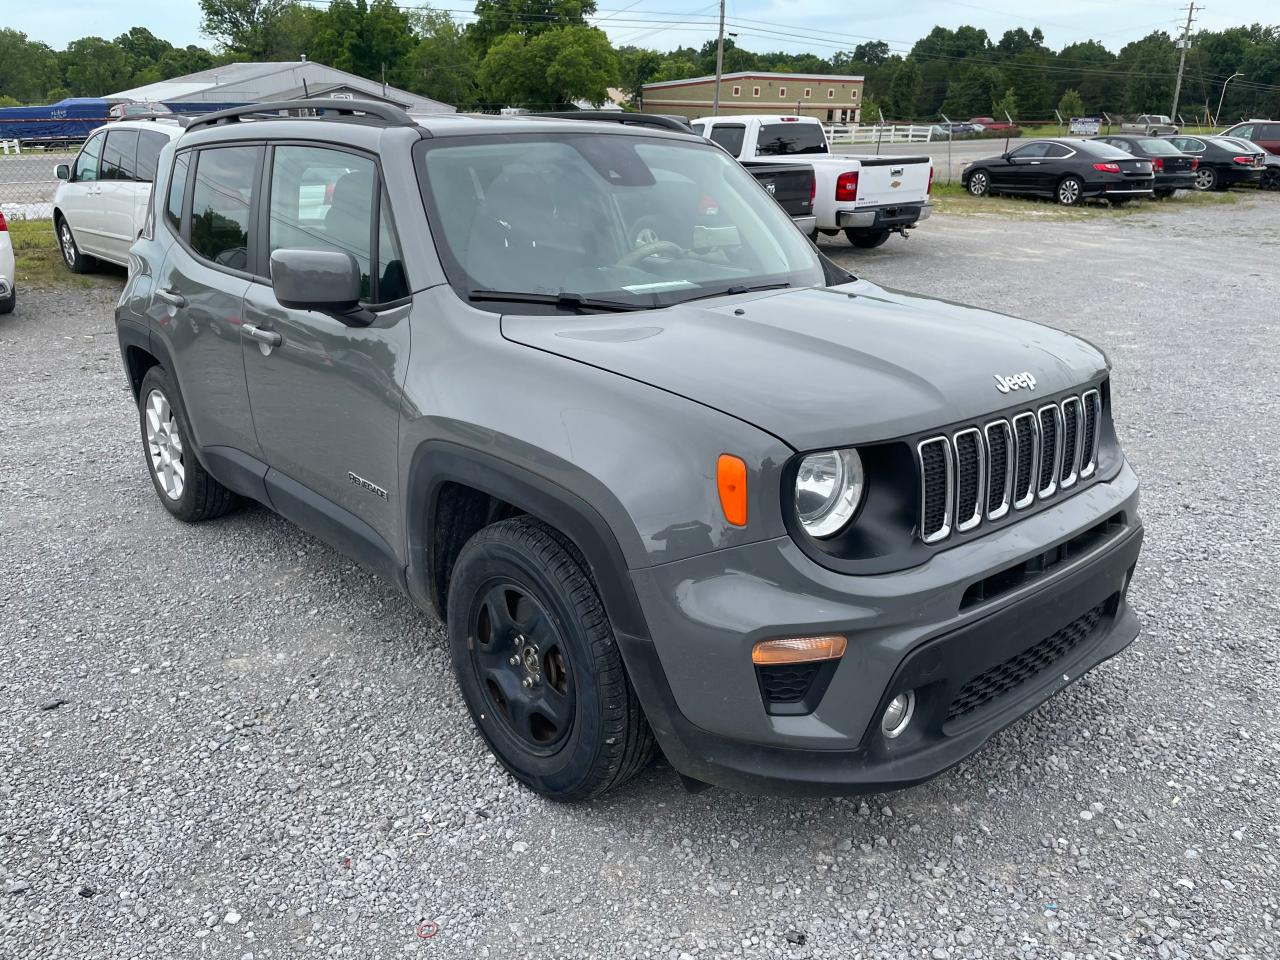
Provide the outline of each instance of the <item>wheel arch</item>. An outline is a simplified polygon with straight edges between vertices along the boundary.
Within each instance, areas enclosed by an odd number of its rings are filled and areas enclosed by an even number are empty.
[[[447,441],[428,441],[417,448],[412,457],[404,499],[407,506],[407,585],[416,603],[433,608],[441,620],[445,621],[448,583],[457,554],[473,533],[492,522],[516,515],[530,515],[562,533],[582,555],[616,632],[637,639],[648,639],[648,632],[621,547],[604,517],[577,494],[524,468],[494,456]]]

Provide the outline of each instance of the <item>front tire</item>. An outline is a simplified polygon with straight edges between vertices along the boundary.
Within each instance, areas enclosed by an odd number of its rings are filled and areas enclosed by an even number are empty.
[[[7,297],[0,298],[0,315],[5,315],[11,313],[15,309],[16,303],[16,287],[12,287]]]
[[[59,216],[56,221],[57,241],[65,264],[72,273],[79,274],[91,273],[98,265],[96,259],[80,252],[72,231],[64,217]]]
[[[862,249],[871,249],[881,246],[890,238],[890,231],[886,230],[870,231],[857,230],[847,227],[844,231],[848,240],[854,247]]]
[[[1219,183],[1219,177],[1215,168],[1206,166],[1198,169],[1195,175],[1194,187],[1197,191],[1204,192],[1212,191],[1218,189]]]
[[[1059,204],[1065,206],[1078,206],[1083,200],[1084,185],[1077,177],[1069,176],[1059,182],[1056,192],[1056,197]]]
[[[139,393],[139,414],[144,453],[153,485],[162,504],[172,515],[185,522],[196,522],[222,516],[236,505],[237,497],[206,472],[194,453],[190,428],[168,373],[164,367],[155,364],[145,373]]]
[[[608,617],[586,566],[575,547],[557,532],[531,517],[517,517],[482,528],[464,546],[453,569],[448,593],[447,616],[451,656],[463,697],[477,728],[498,760],[516,779],[552,800],[569,801],[589,799],[626,782],[647,765],[653,750],[653,737],[624,667]]]
[[[978,197],[987,196],[990,192],[990,182],[988,174],[984,170],[973,171],[969,178],[967,186],[969,191],[973,196]]]

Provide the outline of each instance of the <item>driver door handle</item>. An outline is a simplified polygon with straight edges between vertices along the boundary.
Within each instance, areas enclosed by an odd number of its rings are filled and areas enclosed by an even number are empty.
[[[180,293],[171,289],[166,289],[160,288],[155,291],[155,298],[165,303],[176,308],[184,308],[187,304],[186,298]]]
[[[242,323],[241,329],[244,334],[260,343],[273,348],[281,345],[283,341],[281,334],[272,330],[264,329],[253,323]]]

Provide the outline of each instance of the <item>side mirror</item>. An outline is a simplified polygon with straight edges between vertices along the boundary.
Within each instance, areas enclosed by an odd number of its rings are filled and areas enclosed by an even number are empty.
[[[312,310],[329,314],[351,325],[366,325],[373,320],[372,314],[360,308],[361,276],[355,257],[349,253],[337,251],[294,249],[281,249],[273,252],[269,261],[273,290],[279,303],[289,309]]]
[[[64,162],[56,166],[55,171],[56,178],[61,181],[69,181],[71,177],[71,173],[70,166]]]

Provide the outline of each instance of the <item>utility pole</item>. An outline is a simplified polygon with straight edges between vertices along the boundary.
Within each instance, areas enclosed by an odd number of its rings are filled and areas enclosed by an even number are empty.
[[[712,112],[713,116],[718,116],[720,103],[720,92],[723,69],[724,40],[725,36],[725,0],[720,0],[719,7],[719,25],[716,62],[715,81]]]
[[[1189,41],[1190,28],[1193,22],[1193,15],[1197,8],[1194,2],[1188,2],[1187,19],[1182,38],[1179,43],[1180,51],[1180,56],[1172,107],[1169,115],[1171,119],[1176,118],[1179,102],[1180,92]]]

